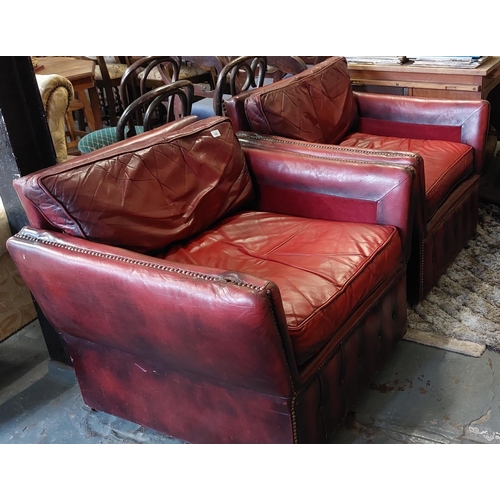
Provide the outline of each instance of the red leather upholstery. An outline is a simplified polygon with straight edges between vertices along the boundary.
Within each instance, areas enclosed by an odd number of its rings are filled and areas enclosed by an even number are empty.
[[[467,144],[474,150],[474,167],[476,173],[480,174],[484,159],[486,140],[489,128],[490,104],[488,100],[457,100],[412,98],[379,94],[361,93],[354,93],[360,118],[359,127],[360,132],[382,135],[437,140],[445,140]],[[391,131],[383,129],[391,123]],[[395,129],[399,132],[394,133]]]
[[[313,142],[334,144],[341,139],[352,126],[357,116],[357,110],[349,76],[343,58],[336,57],[327,65],[319,65],[314,74],[314,78],[310,78],[310,70],[302,72],[290,79],[286,79],[271,86],[267,84],[257,92],[250,92],[244,103],[247,118],[253,131],[262,134],[273,134]]]
[[[241,149],[226,117],[203,120],[168,134],[161,128],[14,181],[33,225],[43,218],[49,227],[27,227],[8,241],[8,249],[47,319],[67,341],[83,397],[87,405],[192,442],[320,442],[327,441],[406,329],[406,274],[404,242],[411,232],[411,197],[416,173],[411,166],[396,163],[380,164],[252,148]],[[114,211],[106,198],[114,199]]]
[[[157,133],[145,140],[134,140],[120,144],[112,151],[113,161],[104,152],[96,158],[83,155],[70,164],[44,171],[22,181],[22,193],[54,227],[70,235],[144,252],[158,249],[180,239],[190,238],[229,213],[239,209],[251,200],[250,182],[242,153],[235,140],[223,140],[229,135],[232,139],[234,135],[229,122],[217,123],[212,127],[196,122],[173,134]],[[183,178],[179,180],[179,171],[172,167],[181,162],[187,165]],[[208,141],[217,145],[213,150],[203,146],[209,135]],[[220,134],[223,139],[213,142],[211,134]],[[147,206],[147,211],[138,211],[137,207]],[[179,212],[183,214],[182,223],[179,219]],[[191,196],[192,192],[198,193],[195,199]]]
[[[424,160],[425,170],[424,181],[425,195],[423,207],[424,218],[427,222],[433,215],[446,197],[459,183],[472,174],[473,170],[473,151],[470,146],[457,142],[438,140],[413,139],[354,133],[347,136],[340,144],[342,146],[380,150],[406,151],[420,154]]]
[[[261,146],[321,155],[325,153],[325,149],[318,149],[317,144],[330,145],[333,154],[349,155],[349,148],[353,148],[353,156],[359,158],[360,149],[389,153],[391,163],[396,152],[413,154],[419,157],[417,171],[418,178],[415,196],[415,230],[409,266],[409,301],[416,302],[423,299],[475,231],[477,215],[478,180],[483,164],[490,109],[488,101],[455,101],[352,92],[345,58],[333,57],[301,73],[286,80],[234,97],[226,102],[227,113],[242,140],[254,145],[261,140]],[[441,248],[436,247],[436,241],[447,241],[450,236],[451,241]],[[387,161],[384,157],[378,156],[377,161]],[[454,237],[446,228],[453,227]],[[462,197],[453,196],[459,191]],[[465,207],[473,209],[469,213]]]
[[[395,227],[348,222],[332,225],[330,221],[308,219],[265,212],[244,212],[227,220],[186,244],[174,247],[165,255],[168,261],[199,266],[211,266],[264,277],[277,284],[280,292],[287,324],[297,364],[301,365],[311,358],[329,339],[332,331],[336,331],[346,320],[356,305],[365,301],[368,293],[382,283],[396,261],[401,258],[401,241]],[[349,294],[344,291],[345,283],[349,281]]]

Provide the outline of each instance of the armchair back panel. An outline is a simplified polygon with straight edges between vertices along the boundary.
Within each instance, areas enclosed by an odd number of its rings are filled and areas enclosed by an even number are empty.
[[[252,92],[245,101],[245,110],[253,132],[299,139],[310,142],[333,144],[338,143],[355,124],[357,117],[357,110],[345,59],[337,56],[314,68],[315,78],[310,78],[312,68],[271,86],[266,86]]]

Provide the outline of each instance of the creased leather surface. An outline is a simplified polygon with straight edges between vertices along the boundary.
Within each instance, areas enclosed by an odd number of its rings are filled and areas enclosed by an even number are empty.
[[[309,194],[305,196],[304,190],[295,196],[294,207],[307,205],[308,209],[300,214],[315,217],[327,217],[330,212],[325,206],[334,207],[333,191],[340,196],[335,210],[336,217],[346,217],[346,220],[354,220],[355,214],[363,214],[359,221],[369,221],[368,216],[369,207],[361,202],[363,197],[370,196],[372,203],[377,198],[372,191],[370,195],[364,187],[378,185],[381,189],[378,193],[376,222],[394,225],[400,229],[406,262],[409,258],[413,228],[419,234],[424,234],[426,222],[424,206],[417,205],[417,201],[423,199],[425,191],[423,184],[424,174],[422,157],[415,153],[346,147],[295,140],[276,136],[259,134],[248,131],[239,131],[237,135],[251,169],[259,184],[260,196],[260,206],[266,210],[283,212],[282,205],[291,206],[291,186],[287,181],[286,194],[273,182],[274,173],[279,171],[281,179],[305,173],[303,185]],[[324,166],[314,165],[316,160],[308,160],[307,169],[302,165],[293,171],[288,167],[277,165],[276,159],[268,156],[254,162],[258,154],[256,150],[272,151],[275,158],[278,150],[291,152],[303,155],[330,158],[339,168],[336,172],[330,167],[330,173]],[[407,196],[411,197],[409,216],[402,216],[402,212],[397,213],[391,208],[396,204],[406,203]],[[411,192],[403,189],[405,175],[395,169],[399,165],[412,173]],[[319,199],[323,196],[311,194],[311,182],[317,185],[316,189],[328,192],[328,201]],[[392,185],[384,175],[391,171],[394,176]],[[313,169],[317,173],[310,179]],[[268,196],[263,195],[264,190],[269,192]],[[347,185],[346,180],[353,181]],[[346,187],[353,187],[352,191]]]
[[[8,241],[8,250],[46,317],[58,332],[169,365],[171,369],[193,373],[200,377],[217,380],[222,384],[242,386],[269,394],[288,395],[291,391],[291,376],[286,366],[285,353],[288,334],[278,322],[282,305],[277,287],[255,276],[213,267],[182,265],[65,235],[24,228],[20,234]]]
[[[89,154],[74,161],[66,162],[62,168],[37,172],[24,181],[23,193],[53,226],[68,234],[143,252],[149,252],[166,246],[173,241],[189,237],[203,230],[229,212],[239,209],[252,199],[252,189],[242,151],[233,133],[228,119],[216,118],[203,123],[199,121],[152,143],[147,137],[133,142],[133,148],[123,144],[110,160],[105,153]]]
[[[406,125],[410,124],[414,128],[418,126],[425,130],[428,124],[426,139],[441,140],[445,139],[439,132],[440,128],[444,128],[444,134],[448,136],[447,127],[460,128],[460,142],[471,146],[474,151],[474,169],[477,174],[481,172],[484,160],[486,139],[489,132],[490,104],[487,100],[460,100],[405,97],[390,95],[354,92],[359,115],[362,119],[367,118],[374,120],[392,121],[401,124],[401,133],[404,133]],[[369,129],[369,124],[365,122],[366,127],[358,131],[375,135],[374,131]],[[387,133],[381,135],[393,135]]]
[[[271,134],[315,142],[334,144],[342,138],[351,127],[357,115],[356,106],[345,59],[341,57],[333,57],[301,73],[274,84],[267,85],[249,94],[244,104],[246,114],[253,131],[265,134]]]
[[[321,156],[273,150],[259,142],[259,147],[249,147],[248,143],[243,140],[242,145],[249,167],[258,186],[259,197],[258,209],[266,211],[316,219],[320,219],[390,225],[398,228],[406,262],[409,256],[412,234],[416,181],[416,168],[421,166],[419,156],[406,154],[401,156],[395,154],[390,157],[397,163],[374,163],[379,155],[372,155],[372,161],[367,161],[366,154],[337,154],[335,146],[327,147],[333,149],[325,152],[323,147],[317,151]],[[301,145],[296,150],[301,151]]]
[[[406,298],[403,266],[396,266],[383,287],[362,303],[338,332],[340,338],[321,353],[320,362],[307,367],[296,387],[297,393],[286,396],[287,368],[278,362],[274,378],[265,378],[263,367],[273,358],[267,334],[248,338],[248,346],[241,342],[248,334],[238,317],[245,302],[236,301],[227,293],[216,293],[217,300],[224,301],[233,315],[230,319],[218,318],[218,307],[200,307],[189,300],[176,303],[174,309],[171,297],[163,297],[164,307],[158,307],[152,299],[151,290],[159,297],[164,293],[157,280],[162,271],[146,265],[143,272],[121,260],[135,254],[62,235],[26,230],[31,239],[25,240],[15,237],[9,240],[9,250],[28,277],[50,318],[58,318],[57,327],[63,322],[84,400],[90,406],[192,442],[326,442],[405,331],[406,319]],[[216,327],[214,341],[202,341],[204,329],[192,329],[186,321],[178,326],[175,342],[171,345],[168,332],[173,326],[162,315],[173,316],[179,306],[204,313],[199,316]],[[178,274],[179,290],[192,287],[199,278]],[[183,342],[188,351],[201,354],[182,359],[177,342]],[[259,390],[264,382],[283,391],[282,396]],[[119,258],[101,259],[98,252],[111,251]],[[163,351],[168,347],[176,349],[177,356],[165,357]],[[109,305],[115,300],[123,317],[113,313]],[[202,301],[208,300],[206,293],[201,291],[191,296]],[[85,332],[90,324],[93,342],[85,340]],[[143,261],[154,263],[155,258],[140,256]],[[133,352],[122,347],[128,343],[134,346]],[[65,245],[76,245],[73,252],[66,250]],[[216,282],[205,281],[208,287],[218,286]],[[235,350],[233,354],[223,355],[228,348]],[[111,292],[103,282],[113,283]],[[146,278],[146,272],[152,273],[153,281]],[[248,284],[259,285],[256,277]],[[222,342],[226,342],[226,348],[221,350]],[[105,315],[105,322],[97,312]],[[133,286],[135,293],[128,293]]]
[[[408,265],[408,275],[416,285],[408,289],[408,299],[410,303],[415,303],[425,297],[471,237],[475,234],[478,216],[479,188],[479,175],[475,174],[458,185],[446,200],[437,210],[430,222],[424,239],[419,246],[415,245]]]
[[[343,341],[332,349],[328,349],[328,355],[321,366],[314,374],[312,382],[298,395],[295,406],[297,425],[297,440],[301,443],[323,443],[329,441],[349,411],[355,411],[355,405],[360,394],[368,388],[369,383],[388,357],[401,337],[401,332],[405,330],[407,311],[404,272],[402,268],[399,277],[373,301],[367,311],[352,318],[342,333]]]
[[[404,334],[406,322],[405,266],[398,229],[408,227],[413,169],[405,165],[386,166],[345,162],[275,151],[244,151],[252,175],[247,188],[256,193],[251,209],[225,213],[205,230],[152,255],[143,255],[112,242],[108,245],[48,229],[25,228],[8,241],[8,250],[48,320],[67,339],[84,400],[88,405],[193,442],[323,442],[340,423],[369,378],[375,373],[396,341]],[[104,149],[92,156],[95,165],[109,164],[168,142],[158,130]],[[205,140],[208,120],[198,125],[200,156],[211,155],[213,142]],[[146,196],[127,217],[133,221],[148,214],[149,202]],[[56,165],[43,173],[66,178],[67,170]],[[263,206],[274,202],[282,213],[264,213]],[[351,221],[343,205],[347,199],[354,208]],[[188,154],[177,166],[191,170]],[[88,175],[102,179],[102,170],[91,168]],[[199,264],[176,261],[184,253]],[[74,169],[86,164],[88,156],[73,162]],[[79,185],[71,182],[64,187],[79,192]],[[55,223],[70,217],[56,212]],[[55,211],[53,199],[45,192],[47,202]],[[65,200],[71,200],[72,191],[64,191]],[[161,232],[154,226],[147,227],[150,233]],[[316,195],[321,195],[322,205],[318,208]]]
[[[166,261],[192,265],[228,269],[257,276],[276,283],[280,291],[288,327],[298,365],[306,362],[334,334],[357,306],[365,300],[367,294],[381,283],[394,267],[394,263],[401,261],[401,243],[396,229],[388,226],[306,219],[260,212],[246,212],[225,220],[217,227],[183,245],[171,248],[166,256]]]
[[[341,146],[379,150],[390,150],[416,153],[422,156],[424,161],[425,209],[427,219],[431,218],[439,206],[446,198],[456,185],[472,173],[473,169],[473,150],[470,146],[456,142],[388,137],[357,133],[353,133],[342,140]]]
[[[92,408],[104,411],[192,443],[293,443],[293,431],[290,399],[261,393],[240,387],[231,387],[191,373],[181,372],[162,362],[155,362],[140,356],[133,356],[125,352],[107,349],[101,345],[68,337],[70,349],[75,353],[75,369],[85,403]],[[106,392],[94,390],[100,386],[106,387]],[[93,370],[94,365],[101,367],[99,371]],[[124,383],[129,391],[123,391]]]
[[[422,300],[432,285],[430,276],[437,280],[450,261],[448,250],[432,242],[442,240],[442,227],[451,228],[461,234],[473,234],[477,213],[466,214],[461,207],[477,207],[477,192],[470,188],[482,170],[489,124],[490,104],[485,100],[474,101],[420,98],[359,92],[353,92],[356,105],[356,116],[350,129],[335,142],[345,149],[371,147],[380,152],[397,153],[399,149],[416,151],[421,161],[417,168],[417,179],[415,197],[414,227],[408,278],[409,297],[412,302]],[[253,131],[266,137],[263,141],[274,135],[274,148],[283,150],[307,152],[293,141],[311,142],[310,154],[321,156],[324,152],[315,146],[334,142],[318,133],[314,133],[306,126],[302,132],[300,125],[302,118],[315,114],[317,109],[329,109],[330,96],[324,93],[322,103],[304,100],[295,100],[293,105],[302,107],[291,112],[282,106],[283,126],[276,130],[266,121],[267,117],[262,111],[259,93],[255,91],[229,100],[227,104],[228,114],[237,130]],[[323,69],[333,62],[328,60],[297,76],[308,80],[310,85],[316,84],[319,72],[318,67]],[[279,106],[274,106],[272,117],[273,122],[279,123]],[[281,81],[276,89],[285,94],[288,81]],[[454,252],[468,241],[461,239],[454,247]],[[329,121],[326,112],[318,122]],[[458,191],[463,195],[462,200],[454,196]],[[461,214],[466,220],[454,220]],[[331,95],[335,98],[337,94],[333,90]],[[257,147],[254,137],[252,147]],[[287,140],[279,141],[279,136]]]

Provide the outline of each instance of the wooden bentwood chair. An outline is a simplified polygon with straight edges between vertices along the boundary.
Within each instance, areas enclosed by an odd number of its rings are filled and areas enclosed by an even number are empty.
[[[180,64],[178,59],[174,56],[148,56],[138,60],[129,66],[121,79],[119,91],[121,100],[125,109],[135,100],[149,91],[151,88],[149,77],[153,71],[157,71],[163,81],[163,85],[175,82],[179,79],[179,70]],[[81,153],[88,153],[117,141],[116,130],[116,126],[104,128],[90,133],[83,137],[78,144],[78,148]],[[143,133],[142,118],[137,107],[136,109],[135,124],[135,133]]]

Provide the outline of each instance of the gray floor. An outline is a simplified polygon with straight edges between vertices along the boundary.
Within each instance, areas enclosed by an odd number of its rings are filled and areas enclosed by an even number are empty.
[[[355,413],[348,418],[333,440],[333,444],[402,443],[500,443],[500,354],[489,349],[478,359],[402,340],[389,361],[360,400]],[[126,443],[173,444],[182,442],[100,412],[92,411],[84,405],[72,369],[49,360],[39,325],[36,321],[0,344],[0,444],[17,443]]]
[[[500,354],[487,349],[479,359],[422,345],[403,340],[374,382],[358,403],[355,414],[345,423],[344,428],[335,436],[334,443],[500,443]]]
[[[181,443],[181,442],[121,419],[116,418],[100,412],[91,411],[83,402],[72,368],[50,361],[38,321],[35,321],[0,344],[0,444],[41,443],[75,444],[122,443]]]

